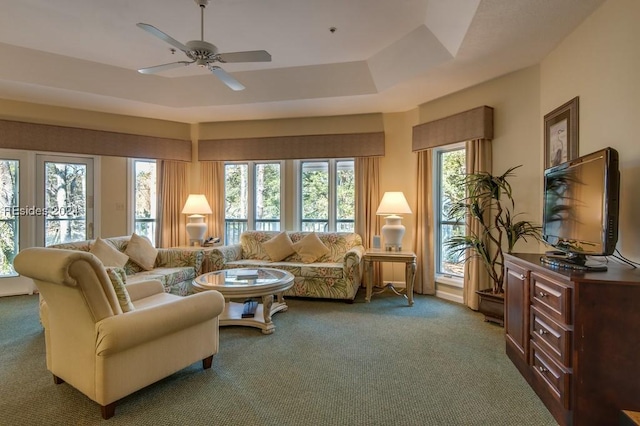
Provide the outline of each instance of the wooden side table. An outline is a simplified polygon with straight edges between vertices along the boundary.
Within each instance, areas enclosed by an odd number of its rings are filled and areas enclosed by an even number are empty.
[[[389,283],[385,288],[391,288],[397,294],[403,295],[407,298],[409,306],[413,306],[413,290],[416,267],[416,254],[408,251],[395,252],[391,251],[385,251],[378,249],[371,249],[366,251],[363,257],[364,265],[364,272],[367,278],[366,289],[366,302],[370,302],[372,294],[373,280],[373,262],[395,262],[406,263],[405,273],[406,285],[404,293],[398,291]]]

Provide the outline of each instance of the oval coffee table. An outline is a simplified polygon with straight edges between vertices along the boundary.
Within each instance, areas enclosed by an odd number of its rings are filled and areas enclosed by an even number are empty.
[[[289,272],[271,268],[236,268],[216,271],[204,274],[194,279],[192,284],[195,291],[218,290],[224,297],[226,302],[224,310],[219,318],[219,326],[234,325],[247,326],[260,328],[263,334],[271,334],[275,329],[271,316],[275,313],[288,310],[282,293],[293,286],[294,276]],[[260,296],[263,302],[257,306],[253,317],[242,318],[242,314],[245,308],[245,304],[232,301],[234,299],[247,299]]]

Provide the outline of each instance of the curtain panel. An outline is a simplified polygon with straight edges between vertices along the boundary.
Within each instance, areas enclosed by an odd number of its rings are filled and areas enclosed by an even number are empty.
[[[225,234],[225,167],[224,162],[205,161],[200,163],[200,189],[207,199],[212,210],[212,214],[204,216],[209,235],[223,239]]]
[[[354,164],[355,172],[355,190],[356,194],[355,213],[355,230],[362,238],[365,249],[368,249],[372,247],[373,236],[377,234],[380,227],[380,218],[376,215],[376,211],[380,202],[380,187],[379,183],[380,169],[380,157],[362,157],[360,158],[355,158]],[[378,283],[381,276],[381,266],[379,262],[374,262],[373,279],[374,283]],[[366,284],[363,279],[362,285]]]
[[[186,216],[181,213],[183,207],[188,197],[189,193],[190,163],[175,161],[162,160],[158,162],[158,210],[159,214],[158,219],[158,226],[156,240],[157,247],[168,248],[187,244],[188,240],[186,232]]]
[[[416,219],[416,228],[414,246],[416,247],[417,265],[414,284],[414,292],[421,294],[435,294],[434,228],[433,230],[434,213],[433,194],[432,150],[418,151],[417,194]]]

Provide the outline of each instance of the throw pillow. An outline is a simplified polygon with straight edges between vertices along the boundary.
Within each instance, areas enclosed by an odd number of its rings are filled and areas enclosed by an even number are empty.
[[[101,238],[97,238],[91,247],[90,252],[96,256],[102,262],[105,267],[122,267],[125,265],[129,258],[126,254],[122,253],[109,243]]]
[[[113,287],[117,296],[119,304],[123,312],[129,312],[135,310],[135,308],[132,303],[130,297],[126,288],[126,275],[124,269],[119,267],[109,267],[105,269]]]
[[[278,261],[282,260],[291,255],[295,253],[292,242],[289,236],[285,232],[281,232],[274,237],[267,241],[262,243],[262,247],[268,255],[272,261]]]
[[[141,267],[146,270],[153,270],[158,252],[158,251],[151,243],[148,239],[137,234],[133,233],[128,243],[125,253],[130,259]]]
[[[297,242],[293,244],[294,249],[304,263],[311,263],[316,261],[316,260],[329,253],[330,251],[315,233],[310,233]]]

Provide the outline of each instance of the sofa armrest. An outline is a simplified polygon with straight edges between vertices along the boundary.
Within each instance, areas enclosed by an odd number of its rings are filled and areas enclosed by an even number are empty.
[[[203,254],[201,250],[196,250],[176,248],[159,248],[155,266],[158,267],[191,267],[195,268],[196,273],[200,273],[203,260]]]
[[[363,271],[362,270],[362,261],[365,251],[364,246],[355,246],[346,252],[344,256],[344,277],[357,284],[358,286],[361,281]]]
[[[212,290],[184,297],[178,297],[173,301],[155,306],[105,318],[96,324],[96,355],[101,356],[108,356],[179,331],[215,318],[220,315],[224,307],[224,297],[218,292]]]
[[[235,244],[233,245],[221,246],[209,251],[204,255],[207,256],[208,263],[211,271],[215,271],[224,269],[224,264],[228,262],[240,260],[242,259],[242,248],[240,244]]]
[[[148,280],[146,281],[141,281],[129,284],[126,285],[126,288],[132,302],[144,298],[149,297],[155,294],[164,293],[164,288],[162,284],[159,280]]]

